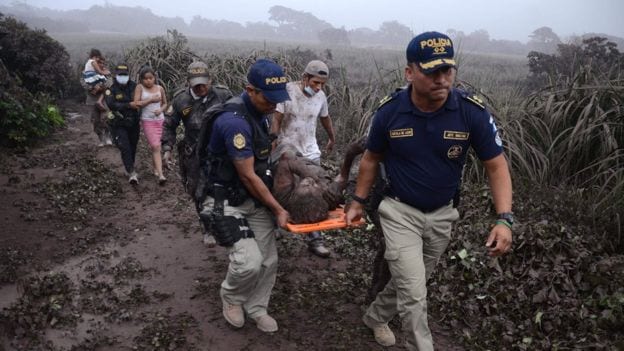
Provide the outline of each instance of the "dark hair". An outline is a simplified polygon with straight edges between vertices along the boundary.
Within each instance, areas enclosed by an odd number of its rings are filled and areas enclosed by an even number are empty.
[[[139,80],[141,81],[145,79],[145,75],[149,73],[150,73],[156,77],[156,73],[155,73],[154,69],[149,66],[146,65],[141,68],[139,72]]]
[[[100,50],[93,48],[90,51],[89,58],[94,57],[102,57]]]
[[[290,221],[295,224],[308,223],[315,223],[327,219],[329,208],[328,202],[324,199],[322,191],[309,185],[303,185],[300,180],[295,186],[282,193],[276,193],[274,196],[290,214]]]

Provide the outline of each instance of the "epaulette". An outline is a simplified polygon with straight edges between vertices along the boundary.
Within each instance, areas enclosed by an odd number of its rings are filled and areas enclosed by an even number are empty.
[[[179,89],[174,92],[173,97],[174,98],[181,94],[181,93],[185,93],[183,92],[187,91],[188,87],[184,87]]]
[[[401,91],[405,89],[404,87],[400,87],[402,88],[397,88],[392,94],[388,95],[387,95],[379,101],[379,105],[378,108],[380,108],[391,101],[393,101],[398,95]]]
[[[219,84],[215,84],[211,86],[218,89],[229,90],[229,88],[225,85]]]
[[[461,91],[461,94],[462,98],[476,105],[481,109],[483,110],[486,108],[483,100],[475,94],[464,91]]]

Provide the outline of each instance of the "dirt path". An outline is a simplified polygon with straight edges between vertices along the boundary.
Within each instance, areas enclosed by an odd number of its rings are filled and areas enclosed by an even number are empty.
[[[332,259],[320,259],[309,254],[300,238],[288,233],[278,243],[280,261],[278,277],[269,311],[280,324],[280,330],[273,335],[260,332],[251,322],[239,330],[231,329],[222,317],[218,289],[227,264],[225,251],[219,247],[210,249],[202,245],[198,223],[191,205],[174,173],[168,173],[169,182],[161,188],[149,171],[149,156],[143,143],[138,153],[140,185],[133,187],[127,183],[117,149],[113,147],[97,148],[85,106],[68,102],[64,108],[69,126],[38,147],[17,156],[4,151],[0,159],[0,308],[0,323],[6,328],[0,336],[0,350],[381,350],[370,333],[360,322],[366,287],[370,280],[367,267],[372,261],[367,232],[349,233],[327,232],[327,241],[333,252]],[[443,350],[462,350],[449,342],[448,335],[434,326],[437,347]],[[395,332],[401,328],[394,322]]]

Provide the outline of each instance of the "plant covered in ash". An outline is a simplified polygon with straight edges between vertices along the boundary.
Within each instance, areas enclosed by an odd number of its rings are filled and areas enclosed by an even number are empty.
[[[42,137],[47,135],[56,127],[64,125],[64,120],[53,103],[54,98],[61,97],[69,86],[72,75],[69,63],[69,56],[62,45],[48,36],[43,30],[31,30],[22,22],[10,17],[6,18],[0,13],[0,113],[3,117],[0,121],[0,139],[3,144],[11,146],[16,146],[29,144]]]

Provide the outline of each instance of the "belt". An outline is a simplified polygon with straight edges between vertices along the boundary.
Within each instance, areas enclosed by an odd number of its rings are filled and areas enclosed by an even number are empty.
[[[391,195],[385,195],[388,197],[398,202],[400,202],[416,209],[423,213],[428,213],[435,212],[435,211],[448,205],[449,204],[445,204],[445,205],[432,208],[421,207],[419,206],[415,206],[411,204],[401,200],[399,197]]]

